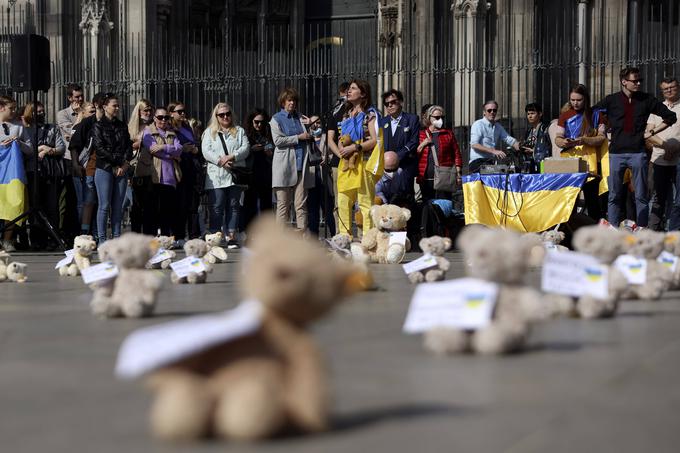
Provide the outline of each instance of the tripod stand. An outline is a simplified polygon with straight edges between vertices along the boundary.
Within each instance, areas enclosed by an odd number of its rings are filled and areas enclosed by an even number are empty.
[[[38,157],[38,153],[39,127],[34,117],[34,133],[32,146],[33,148],[33,153],[31,157],[34,166],[34,170],[32,180],[32,189],[29,194],[29,209],[17,217],[5,224],[0,230],[0,235],[23,220],[27,219],[31,229],[36,226],[48,232],[62,249],[66,251],[66,244],[49,220],[40,207],[39,203],[38,186],[38,170],[39,166]],[[33,90],[33,100],[34,112],[37,108],[37,90]]]

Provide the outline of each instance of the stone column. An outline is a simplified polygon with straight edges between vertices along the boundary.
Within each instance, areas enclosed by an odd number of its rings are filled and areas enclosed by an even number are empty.
[[[453,122],[453,126],[469,126],[480,115],[481,105],[484,101],[484,76],[482,70],[487,65],[485,51],[490,44],[486,38],[486,18],[489,7],[486,1],[474,0],[454,0],[451,7],[454,17],[454,45],[455,49],[454,62],[455,73],[454,78],[454,111],[449,114]]]
[[[402,86],[403,72],[402,61],[403,47],[402,35],[403,21],[403,4],[402,0],[380,0],[378,11],[378,25],[379,53],[378,76],[378,86],[375,98],[388,89],[393,87],[398,88]]]
[[[85,67],[89,69],[87,82],[96,92],[99,88],[100,72],[98,67],[100,58],[106,58],[108,50],[103,36],[113,29],[114,23],[109,20],[108,5],[106,0],[83,0],[81,12],[81,19],[79,27],[83,34],[83,43],[84,47],[83,52],[85,63]],[[100,46],[100,41],[104,41],[104,45]]]
[[[587,82],[587,65],[586,67],[587,59],[587,42],[588,22],[587,18],[588,0],[578,0],[578,21],[577,25],[578,47],[578,79],[579,83],[586,84]]]

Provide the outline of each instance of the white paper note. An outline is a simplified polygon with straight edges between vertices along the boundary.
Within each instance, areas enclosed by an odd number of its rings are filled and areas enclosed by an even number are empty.
[[[391,232],[390,234],[389,245],[395,244],[399,244],[404,246],[405,248],[407,236],[407,232]]]
[[[160,367],[170,364],[216,345],[240,338],[257,330],[261,324],[262,305],[255,301],[246,301],[232,310],[216,314],[196,316],[163,324],[146,327],[131,333],[124,341],[119,351],[115,372],[118,377],[130,379],[138,377]]]
[[[595,258],[589,255],[568,251],[548,251],[543,263],[541,288],[543,292],[579,297],[586,294],[603,299],[608,297],[608,268],[604,266]]]
[[[557,251],[558,251],[558,249],[557,245],[550,242],[543,242],[544,246],[546,250]]]
[[[432,268],[437,267],[438,265],[436,258],[429,254],[425,254],[416,260],[410,262],[402,265],[403,268],[406,274]]]
[[[149,265],[151,265],[159,263],[168,259],[172,259],[173,257],[171,252],[165,249],[161,248],[156,252],[156,253],[148,262]]]
[[[621,255],[615,260],[614,264],[619,271],[624,274],[630,284],[637,285],[641,285],[646,282],[647,264],[646,260],[629,255]]]
[[[118,275],[118,268],[113,263],[109,262],[105,262],[83,269],[81,272],[83,280],[85,284],[90,284],[98,281],[102,281],[112,279]]]
[[[406,319],[403,327],[403,331],[410,334],[423,332],[439,326],[452,327],[462,329],[481,329],[490,323],[498,292],[498,286],[494,283],[472,278],[464,278],[442,282],[426,283],[418,285],[411,301]]]
[[[64,252],[66,256],[56,264],[55,269],[57,269],[61,267],[69,265],[73,261],[75,253],[74,249],[71,249]]]
[[[205,272],[206,268],[204,262],[200,259],[193,256],[189,256],[185,258],[176,262],[171,263],[170,265],[173,271],[181,278],[186,277],[192,273],[196,273]]]
[[[657,259],[657,261],[667,268],[673,273],[676,271],[678,263],[678,257],[667,251],[662,251],[662,252]]]

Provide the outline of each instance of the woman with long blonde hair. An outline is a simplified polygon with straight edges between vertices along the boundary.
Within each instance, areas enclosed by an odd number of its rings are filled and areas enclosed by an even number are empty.
[[[153,172],[153,158],[142,145],[142,138],[145,128],[152,123],[154,106],[148,99],[140,99],[133,108],[128,125],[128,130],[132,143],[133,153],[131,182],[132,188],[132,202],[130,213],[131,230],[140,233],[156,235],[155,220],[153,216],[153,211],[145,210],[145,206],[149,206],[151,194],[151,176]]]
[[[208,195],[210,210],[209,232],[213,233],[221,231],[226,207],[228,206],[227,237],[229,248],[239,248],[236,236],[239,221],[238,217],[240,212],[242,193],[245,186],[237,179],[246,168],[246,160],[250,151],[250,145],[244,129],[236,125],[232,110],[229,104],[220,101],[213,109],[208,126],[203,134],[201,143],[202,153],[207,162],[207,171],[205,185]]]

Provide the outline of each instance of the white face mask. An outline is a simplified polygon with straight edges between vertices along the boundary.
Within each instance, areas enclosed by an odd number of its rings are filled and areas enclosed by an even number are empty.
[[[436,119],[432,121],[432,125],[436,128],[439,129],[443,127],[443,120],[441,119]]]
[[[394,174],[394,171],[385,170],[384,173],[384,174],[387,178],[392,179]]]

